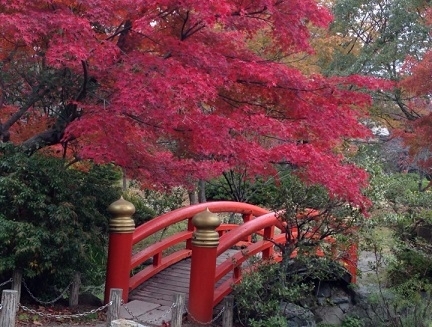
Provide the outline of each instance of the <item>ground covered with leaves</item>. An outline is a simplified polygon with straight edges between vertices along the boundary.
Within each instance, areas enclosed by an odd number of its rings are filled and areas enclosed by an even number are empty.
[[[97,308],[92,306],[82,305],[72,308],[66,306],[58,305],[47,307],[36,305],[28,305],[24,311],[21,306],[17,314],[16,327],[26,326],[33,327],[39,326],[54,327],[67,327],[65,326],[82,327],[92,326],[95,327],[106,327],[107,318],[106,311],[101,311],[94,313],[87,314],[82,317],[67,318],[69,316],[89,312]],[[194,327],[203,326],[190,321],[186,317],[182,325],[184,327]],[[211,327],[220,327],[222,323],[215,322],[216,323],[207,326]],[[162,323],[161,327],[170,327],[169,323]],[[56,315],[66,317],[66,318],[56,318]]]
[[[45,307],[38,305],[29,305],[24,308],[20,306],[17,316],[16,326],[73,326],[77,327],[88,326],[106,326],[106,311],[100,311],[92,313],[91,311],[97,309],[96,307],[82,305],[72,308],[66,306],[58,305]],[[82,316],[75,316],[83,313],[87,313]]]

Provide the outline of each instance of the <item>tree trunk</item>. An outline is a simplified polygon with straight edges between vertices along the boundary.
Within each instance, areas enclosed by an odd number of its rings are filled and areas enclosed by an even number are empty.
[[[196,191],[195,190],[188,192],[190,204],[191,205],[200,203],[198,201],[198,195]]]
[[[206,198],[205,189],[206,183],[205,181],[200,179],[198,183],[198,199],[199,203],[204,203],[206,202]]]
[[[79,272],[75,272],[73,279],[73,281],[70,292],[69,302],[69,306],[72,307],[77,306],[78,304],[79,295],[79,291],[81,284],[80,274]]]

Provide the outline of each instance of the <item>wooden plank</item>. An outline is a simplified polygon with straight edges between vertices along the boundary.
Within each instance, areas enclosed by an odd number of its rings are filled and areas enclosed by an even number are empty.
[[[160,279],[162,280],[158,280],[150,281],[144,285],[139,289],[144,289],[148,287],[149,286],[155,286],[165,288],[176,287],[181,286],[187,288],[189,288],[189,279],[184,279],[186,280],[181,279],[173,278],[175,279],[169,278],[164,279],[166,280]]]
[[[162,306],[164,306],[171,307],[172,303],[172,300],[168,301],[169,300],[156,299],[145,297],[141,297],[143,298],[137,298],[134,300],[144,301],[150,303],[158,304]]]
[[[169,273],[178,272],[176,271],[181,271],[189,273],[191,269],[190,270],[190,266],[182,265],[180,265],[174,268],[171,269],[173,270],[168,269],[167,272]]]
[[[129,298],[132,299],[158,304],[164,306],[171,307],[173,300],[173,295],[179,293],[185,294],[187,300],[188,297],[190,277],[191,259],[189,258],[181,261],[165,269],[149,279],[131,292]],[[217,266],[224,262],[225,262],[239,252],[239,250],[229,250],[217,257]],[[216,285],[216,288],[224,283],[232,279],[232,270],[226,275],[221,278]]]
[[[167,287],[169,287],[169,285],[175,285],[173,286],[181,285],[187,287],[189,287],[189,278],[185,279],[176,277],[175,276],[173,277],[167,277],[164,279],[155,279],[147,281],[140,289],[147,287],[149,285],[155,285],[155,284]]]
[[[166,281],[162,283],[156,281],[147,283],[144,289],[146,289],[149,287],[153,287],[165,289],[175,289],[180,288],[185,289],[189,289],[189,281],[185,282],[179,282],[175,280],[166,280]]]
[[[157,285],[149,285],[149,286],[142,290],[141,291],[141,292],[144,291],[156,292],[165,293],[169,292],[174,293],[187,293],[189,292],[189,288],[187,287],[177,286],[176,288],[175,286],[168,288],[161,287]]]
[[[172,294],[174,293],[170,292],[166,291],[167,290],[160,292],[162,291],[157,292],[154,290],[149,290],[147,291],[141,291],[136,293],[135,295],[141,297],[147,297],[157,299],[169,299],[170,295],[172,300]]]
[[[190,272],[190,262],[188,265],[182,264],[181,264],[177,266],[168,268],[160,272],[168,273],[185,272]]]
[[[163,294],[161,293],[157,294],[150,292],[143,292],[138,294],[141,297],[145,297],[155,299],[164,300],[168,300],[172,301],[173,297],[174,294],[178,294],[176,293],[169,293]]]
[[[181,261],[190,256],[190,250],[184,249],[186,250],[180,250],[167,256],[162,258],[160,263],[156,266],[150,265],[134,275],[129,279],[129,288],[134,289],[138,287],[142,282],[147,280],[156,275],[160,272],[169,267]]]
[[[168,279],[173,279],[177,278],[178,279],[189,280],[190,276],[190,274],[185,274],[185,273],[181,271],[176,271],[178,272],[167,273],[167,272],[163,274],[159,274],[153,278],[148,280],[148,281],[155,280],[161,280]]]
[[[190,278],[189,274],[182,274],[178,272],[175,274],[167,274],[159,276],[155,276],[155,278],[150,279],[146,282],[150,282],[156,280],[159,282],[163,282],[168,279],[169,280],[181,280],[182,282],[186,281],[188,284]]]
[[[184,292],[177,290],[166,289],[156,288],[152,287],[154,288],[147,288],[146,290],[142,290],[136,293],[137,294],[148,294],[153,296],[162,295],[167,295],[175,293],[184,293],[186,294],[188,292]]]
[[[152,292],[143,292],[138,294],[140,298],[149,298],[161,300],[172,300],[172,298],[173,294],[164,294],[160,293],[156,294]]]
[[[2,309],[0,312],[0,326],[15,326],[16,316],[16,312],[18,307],[17,303],[18,293],[16,290],[3,290],[1,298]]]
[[[186,274],[180,271],[179,272],[175,272],[168,274],[161,274],[163,275],[158,274],[154,280],[158,280],[173,279],[177,278],[183,280],[188,282],[186,283],[189,283],[190,275],[189,273]],[[149,281],[153,280],[151,279],[147,280]]]

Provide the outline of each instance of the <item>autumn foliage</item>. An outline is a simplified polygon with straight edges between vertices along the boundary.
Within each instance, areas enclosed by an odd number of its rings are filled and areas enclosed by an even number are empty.
[[[10,141],[20,144],[29,154],[47,146],[61,145],[64,151],[72,148],[74,157],[91,159],[97,162],[113,162],[125,168],[129,175],[149,185],[183,185],[215,176],[232,167],[245,166],[250,174],[274,175],[276,163],[290,163],[305,180],[323,184],[334,194],[361,205],[366,204],[360,190],[366,184],[366,173],[344,162],[344,158],[334,149],[346,140],[368,137],[368,130],[357,121],[370,99],[358,89],[382,86],[375,81],[357,76],[346,78],[326,78],[318,74],[307,76],[283,59],[302,53],[313,53],[309,42],[309,26],[326,27],[331,20],[330,14],[314,0],[186,1],[163,0],[159,1],[44,0],[0,0],[0,136],[3,142]]]
[[[419,59],[411,56],[406,58],[403,69],[403,77],[399,84],[404,90],[410,94],[410,98],[407,105],[414,118],[407,122],[403,131],[398,134],[402,136],[408,148],[411,162],[421,170],[423,175],[427,175],[430,182],[427,188],[432,187],[432,180],[430,179],[432,166],[432,107],[430,99],[430,95],[432,91],[431,75],[432,71],[432,50],[428,49]],[[429,8],[424,12],[425,22],[428,27],[432,26],[432,9]]]

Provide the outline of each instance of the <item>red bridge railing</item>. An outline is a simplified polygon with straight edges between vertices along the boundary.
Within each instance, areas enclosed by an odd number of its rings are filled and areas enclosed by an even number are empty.
[[[133,205],[122,199],[113,203],[109,208],[115,217],[110,221],[110,238],[105,295],[105,302],[108,302],[110,288],[123,288],[123,300],[127,302],[129,292],[156,274],[170,266],[184,259],[192,256],[192,265],[191,278],[193,274],[193,269],[205,270],[206,267],[194,268],[194,260],[193,250],[198,252],[194,255],[203,257],[195,261],[209,261],[209,255],[213,250],[215,258],[234,246],[241,246],[242,249],[210,271],[214,274],[214,279],[206,277],[205,282],[212,296],[210,300],[211,309],[221,301],[231,290],[232,285],[238,283],[241,279],[243,271],[242,264],[255,255],[259,255],[263,260],[270,259],[280,262],[281,258],[274,250],[274,243],[284,243],[286,239],[283,225],[274,213],[260,207],[244,203],[225,201],[204,203],[181,208],[160,216],[142,225],[135,229],[130,226],[133,221],[131,217],[134,211]],[[191,219],[207,209],[214,213],[237,213],[242,215],[242,222],[238,224],[222,224],[216,228],[217,234],[217,243],[201,249],[195,238],[197,231]],[[182,221],[186,221],[184,230],[159,241],[132,255],[132,247],[154,234]],[[355,282],[357,259],[357,250],[356,245],[352,245],[345,256],[340,259],[352,277],[352,281]],[[165,255],[166,250],[177,244],[177,251]],[[259,240],[252,242],[250,237],[254,234],[259,235]],[[197,318],[206,320],[207,312]],[[143,265],[149,258],[153,262],[149,265]],[[221,279],[230,274],[229,278],[220,283]],[[199,288],[207,287],[200,282]],[[191,291],[195,283],[191,280]],[[329,239],[330,244],[335,240]],[[202,300],[199,305],[204,305]]]

